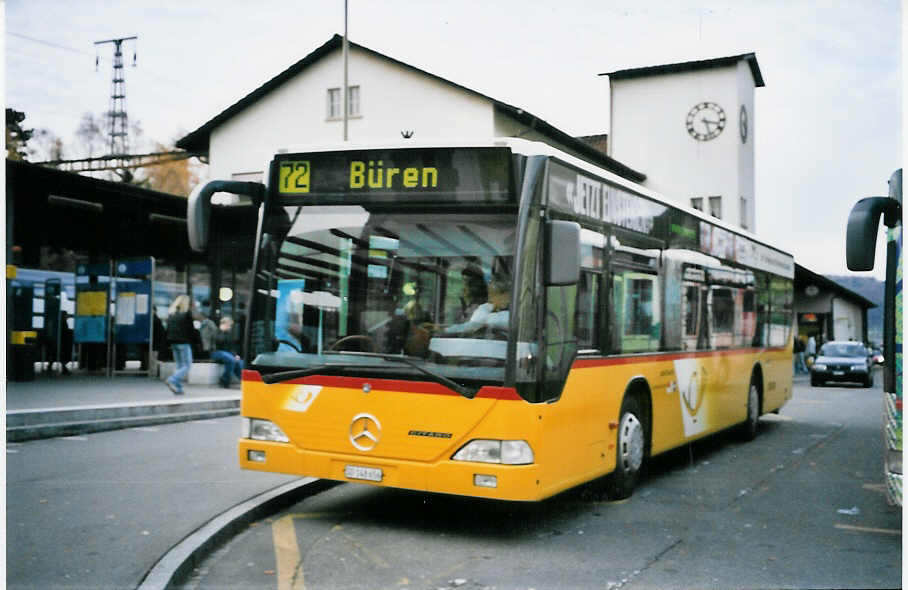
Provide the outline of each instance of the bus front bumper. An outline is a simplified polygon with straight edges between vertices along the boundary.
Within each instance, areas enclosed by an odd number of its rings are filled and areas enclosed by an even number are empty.
[[[429,463],[302,450],[289,443],[270,442],[240,438],[238,444],[238,457],[241,469],[274,472],[339,481],[361,483],[387,487],[515,501],[539,501],[547,495],[541,486],[538,465],[507,465],[446,460]]]

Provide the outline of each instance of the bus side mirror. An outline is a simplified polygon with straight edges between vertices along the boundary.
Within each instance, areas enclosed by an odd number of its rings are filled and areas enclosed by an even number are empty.
[[[226,192],[247,195],[251,197],[256,206],[260,205],[263,199],[265,186],[261,183],[240,181],[211,181],[205,184],[197,186],[189,196],[187,206],[187,221],[189,242],[192,249],[198,252],[204,252],[207,247],[210,221],[211,197],[218,192]]]
[[[552,220],[545,223],[545,286],[566,286],[578,283],[580,276],[580,226],[575,222]]]
[[[846,243],[846,260],[848,268],[853,271],[867,271],[873,269],[875,256],[876,242],[880,217],[885,214],[884,223],[887,227],[893,227],[901,221],[901,206],[899,202],[889,197],[868,197],[857,202],[850,212],[847,224]]]

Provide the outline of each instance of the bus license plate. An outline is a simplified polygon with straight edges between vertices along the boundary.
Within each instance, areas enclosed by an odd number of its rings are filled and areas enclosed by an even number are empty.
[[[346,465],[344,471],[345,476],[350,479],[357,479],[378,482],[382,481],[383,474],[381,469],[350,465]]]

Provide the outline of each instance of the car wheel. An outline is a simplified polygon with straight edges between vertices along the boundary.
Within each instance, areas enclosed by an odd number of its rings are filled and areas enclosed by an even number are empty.
[[[638,480],[642,468],[646,450],[646,433],[645,418],[636,397],[627,396],[622,404],[618,429],[616,449],[616,466],[614,472],[606,478],[605,489],[608,496],[613,500],[624,499],[631,496]]]
[[[873,383],[873,378],[869,375],[864,379],[863,384],[863,388],[868,388],[872,387]]]
[[[812,376],[810,381],[811,385],[811,386],[815,387],[822,386],[823,382],[816,378]]]

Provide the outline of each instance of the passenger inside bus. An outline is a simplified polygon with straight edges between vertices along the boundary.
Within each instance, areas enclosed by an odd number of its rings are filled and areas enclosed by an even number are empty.
[[[474,310],[466,322],[450,326],[444,330],[445,334],[458,334],[471,335],[475,332],[483,332],[486,328],[501,330],[507,330],[509,322],[510,278],[505,276],[494,276],[489,284],[487,302],[480,305]]]
[[[479,307],[488,300],[488,290],[481,267],[474,263],[463,268],[461,274],[463,281],[463,288],[461,301],[462,311],[460,315],[459,322],[466,322]]]

